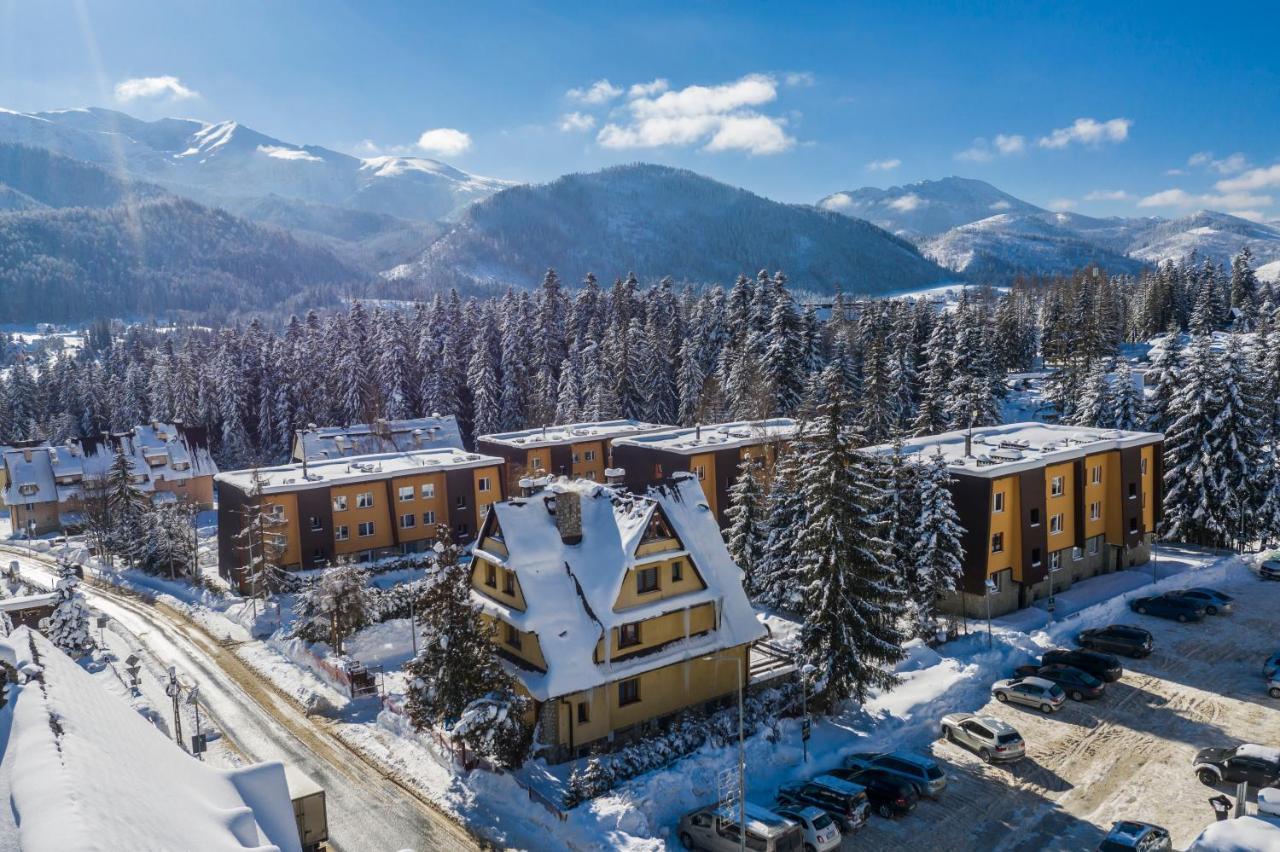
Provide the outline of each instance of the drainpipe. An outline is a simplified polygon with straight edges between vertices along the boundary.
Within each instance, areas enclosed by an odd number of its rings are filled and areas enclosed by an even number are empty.
[[[570,760],[573,757],[575,748],[574,737],[574,723],[573,704],[563,697],[559,699],[559,703],[567,708],[568,732],[568,745]]]

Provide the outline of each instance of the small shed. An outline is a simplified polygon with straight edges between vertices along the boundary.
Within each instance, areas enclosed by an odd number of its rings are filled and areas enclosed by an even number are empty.
[[[60,599],[59,593],[53,592],[21,596],[0,598],[0,611],[7,613],[14,627],[25,626],[35,630],[44,630],[43,622],[51,616]]]

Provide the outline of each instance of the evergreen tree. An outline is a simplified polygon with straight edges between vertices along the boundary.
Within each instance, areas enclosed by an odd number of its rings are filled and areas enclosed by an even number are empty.
[[[1146,379],[1153,384],[1153,391],[1146,401],[1146,423],[1149,430],[1160,432],[1166,432],[1171,424],[1169,409],[1180,385],[1182,368],[1182,351],[1175,334],[1169,337],[1163,344],[1154,349]]]
[[[697,344],[690,338],[683,342],[679,351],[679,367],[677,375],[677,394],[678,400],[677,419],[679,425],[691,426],[699,422],[704,388],[704,379],[701,366],[697,357]]]
[[[297,619],[292,634],[309,642],[325,641],[340,656],[343,652],[343,644],[346,638],[373,622],[370,609],[372,603],[368,570],[356,565],[339,565],[327,569],[304,587],[298,597],[296,608]]]
[[[1145,428],[1146,415],[1143,398],[1134,381],[1134,376],[1128,361],[1122,358],[1113,377],[1112,388],[1113,426],[1118,429],[1129,431],[1141,430]]]
[[[962,541],[963,533],[949,486],[951,479],[945,458],[939,450],[924,462],[920,474],[917,538],[912,552],[911,586],[908,591],[909,611],[914,634],[922,638],[930,638],[936,633],[938,621],[937,606],[940,599],[956,589],[962,573],[963,548]]]
[[[1096,359],[1093,364],[1081,390],[1080,399],[1074,410],[1071,421],[1075,425],[1101,429],[1110,429],[1115,427],[1115,412],[1109,363],[1104,359]]]
[[[760,592],[761,586],[759,573],[767,541],[766,521],[764,515],[764,497],[761,487],[762,467],[758,460],[748,456],[739,464],[739,476],[729,491],[730,507],[725,511],[730,523],[726,533],[726,541],[730,555],[744,573],[744,583],[748,593],[754,596]]]
[[[806,523],[806,508],[800,488],[800,472],[798,454],[794,447],[780,453],[775,463],[773,476],[765,503],[763,557],[758,561],[754,591],[758,603],[794,614],[802,613],[804,604],[801,570],[794,542]]]
[[[90,610],[78,587],[79,580],[70,564],[61,568],[61,575],[56,585],[59,600],[50,617],[47,635],[52,643],[73,658],[81,658],[95,647],[90,634]]]
[[[110,530],[108,546],[111,553],[124,559],[131,567],[145,560],[147,541],[147,516],[152,504],[135,483],[132,459],[121,450],[117,451],[106,478],[107,506],[110,516]]]

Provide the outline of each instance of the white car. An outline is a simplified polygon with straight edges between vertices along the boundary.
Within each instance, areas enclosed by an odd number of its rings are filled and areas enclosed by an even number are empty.
[[[981,716],[964,712],[945,715],[941,721],[941,732],[946,739],[966,747],[977,754],[987,763],[1017,760],[1025,755],[1025,743],[1014,727],[992,716]]]
[[[1268,694],[1273,698],[1280,699],[1280,673],[1272,675],[1268,680],[1266,686]]]
[[[812,849],[816,852],[828,852],[839,848],[842,838],[841,832],[829,815],[815,807],[810,806],[801,808],[781,807],[774,809],[777,814],[793,821],[804,829],[806,850]]]
[[[1029,676],[1001,680],[994,683],[991,690],[995,698],[1002,703],[1015,703],[1036,708],[1047,715],[1061,708],[1066,699],[1066,694],[1060,686],[1040,677]]]

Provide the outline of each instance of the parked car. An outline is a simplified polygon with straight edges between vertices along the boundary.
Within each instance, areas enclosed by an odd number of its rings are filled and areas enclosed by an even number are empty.
[[[1256,788],[1273,786],[1280,782],[1280,748],[1253,744],[1245,744],[1232,748],[1206,748],[1199,751],[1195,757],[1193,766],[1200,781],[1209,787],[1222,782],[1238,783],[1247,782]]]
[[[918,804],[920,797],[914,784],[887,770],[875,768],[839,768],[829,771],[830,775],[863,787],[866,791],[872,810],[884,818],[908,815]]]
[[[846,759],[845,766],[851,768],[877,768],[886,770],[913,784],[920,795],[936,799],[946,787],[947,777],[938,763],[930,758],[907,752],[898,751],[889,753],[856,753]]]
[[[1170,592],[1168,594],[1202,605],[1208,615],[1228,614],[1233,611],[1234,597],[1210,588],[1200,587],[1195,587],[1187,589]]]
[[[1265,580],[1280,580],[1280,559],[1272,559],[1262,562],[1259,566],[1259,576]]]
[[[1280,673],[1274,673],[1268,678],[1266,686],[1268,694],[1273,698],[1280,699]]]
[[[1057,664],[1070,666],[1088,673],[1105,682],[1115,682],[1123,676],[1123,669],[1118,658],[1113,654],[1084,650],[1053,649],[1044,653],[1041,658],[1041,665]]]
[[[1101,680],[1085,672],[1070,666],[1055,664],[1040,666],[1032,664],[1018,667],[1015,671],[1016,675],[1022,677],[1038,677],[1058,684],[1072,700],[1080,701],[1099,698],[1103,695],[1105,686]]]
[[[775,813],[798,824],[804,831],[805,852],[828,852],[839,848],[842,838],[841,832],[829,815],[820,809],[813,807],[803,807],[799,808],[777,808]]]
[[[866,821],[870,808],[868,796],[864,788],[830,775],[820,775],[807,782],[795,782],[781,786],[777,794],[779,804],[793,807],[813,806],[827,813],[837,824],[843,833],[854,831]]]
[[[953,743],[965,746],[976,753],[987,763],[1010,761],[1019,759],[1025,755],[1025,742],[1014,727],[992,716],[981,716],[969,713],[951,713],[941,719],[941,735]]]
[[[1140,614],[1149,615],[1185,622],[1201,621],[1205,616],[1207,611],[1203,605],[1185,599],[1173,593],[1136,598],[1129,602],[1130,609]]]
[[[1129,625],[1111,625],[1103,628],[1086,629],[1077,636],[1076,643],[1086,649],[1121,653],[1133,658],[1149,656],[1153,649],[1153,638],[1150,632],[1142,628]]]
[[[1165,852],[1172,849],[1171,837],[1167,830],[1153,824],[1135,821],[1118,821],[1113,823],[1111,830],[1098,847],[1099,852],[1154,852]]]
[[[1038,677],[1017,677],[995,682],[992,687],[992,693],[997,700],[1003,703],[1014,703],[1034,707],[1047,714],[1059,710],[1066,699],[1065,691],[1056,684]]]
[[[678,825],[678,836],[685,849],[712,852],[738,852],[740,846],[741,828],[738,808],[716,804],[697,809],[682,816]],[[752,802],[745,803],[747,849],[769,852],[802,852],[805,840],[803,830],[800,825]]]
[[[1270,657],[1264,664],[1264,676],[1269,677],[1275,676],[1280,670],[1280,651]]]

